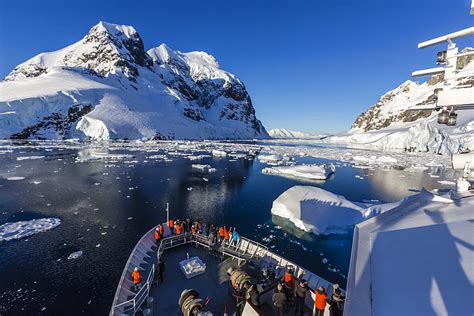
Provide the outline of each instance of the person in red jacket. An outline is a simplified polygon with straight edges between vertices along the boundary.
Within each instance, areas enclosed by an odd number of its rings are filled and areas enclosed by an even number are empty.
[[[168,224],[170,230],[170,234],[173,235],[174,233],[174,221],[173,219],[169,219]]]
[[[315,301],[315,306],[313,315],[316,316],[323,316],[325,310],[326,304],[328,300],[328,296],[325,291],[324,287],[320,286],[319,288],[315,290],[315,296],[316,294]]]
[[[156,244],[159,244],[161,242],[162,236],[160,232],[159,227],[157,227],[154,234]]]
[[[133,272],[131,274],[134,286],[135,291],[139,290],[141,282],[142,282],[141,275],[140,271],[139,271],[138,267],[135,267]]]
[[[225,226],[224,229],[224,238],[226,243],[228,243],[230,238],[230,228],[229,230],[225,229]]]

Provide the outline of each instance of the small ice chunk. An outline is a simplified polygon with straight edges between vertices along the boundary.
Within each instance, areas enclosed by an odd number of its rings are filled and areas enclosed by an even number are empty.
[[[67,259],[69,260],[73,260],[79,258],[81,255],[82,257],[83,251],[79,250],[79,251],[74,252],[69,255]]]

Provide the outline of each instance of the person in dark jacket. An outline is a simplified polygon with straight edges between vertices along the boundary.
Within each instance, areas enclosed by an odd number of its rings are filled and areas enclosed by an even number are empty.
[[[285,306],[286,300],[286,296],[283,290],[283,286],[282,284],[278,284],[276,288],[272,298],[272,302],[274,307],[275,313],[276,316],[282,316]]]
[[[254,306],[259,307],[260,304],[259,299],[259,294],[257,289],[255,285],[252,285],[247,292],[246,295],[247,300],[249,300]]]
[[[159,259],[158,268],[158,273],[160,281],[160,283],[163,283],[164,279],[165,264],[162,258]]]
[[[308,288],[306,282],[307,281],[301,280],[300,281],[295,283],[295,312],[296,315],[303,315],[304,313],[305,300],[308,292]]]
[[[342,316],[343,314],[344,301],[345,297],[342,294],[340,289],[336,288],[333,293],[330,303],[330,308],[329,308],[331,316]]]

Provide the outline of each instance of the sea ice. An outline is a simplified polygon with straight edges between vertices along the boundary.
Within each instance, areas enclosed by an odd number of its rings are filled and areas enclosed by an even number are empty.
[[[42,218],[28,221],[8,222],[0,226],[0,241],[6,241],[23,238],[52,229],[58,226],[62,221],[58,218]]]
[[[15,181],[24,180],[25,178],[26,177],[17,176],[13,176],[11,177],[7,177],[7,180],[11,181]]]
[[[211,152],[214,157],[227,157],[227,152],[221,150],[213,149]]]
[[[82,257],[83,251],[79,250],[79,251],[74,252],[69,255],[67,259],[69,260],[73,260],[79,258],[81,255]]]
[[[309,165],[287,166],[273,167],[263,168],[262,173],[278,175],[283,176],[288,176],[312,180],[326,180],[331,173],[332,175],[335,171],[335,166],[331,164],[327,165],[323,164],[324,165]]]

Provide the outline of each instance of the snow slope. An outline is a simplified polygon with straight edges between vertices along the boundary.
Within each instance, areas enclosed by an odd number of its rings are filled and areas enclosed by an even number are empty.
[[[378,102],[357,118],[352,127],[347,133],[333,136],[326,139],[327,142],[334,143],[357,144],[378,150],[413,151],[428,152],[446,154],[474,150],[474,110],[457,111],[458,117],[458,122],[456,126],[441,125],[437,123],[437,112],[429,110],[417,111],[405,111],[409,108],[415,108],[419,106],[433,106],[437,103],[434,94],[435,89],[441,88],[444,83],[444,77],[437,75],[422,83],[408,80],[395,89],[388,92],[381,97]],[[467,55],[458,59],[456,83],[458,87],[471,85],[469,89],[474,95],[474,89],[472,85],[474,81],[474,63],[471,55]],[[472,51],[472,48],[465,48],[463,52]]]
[[[268,133],[271,138],[282,139],[319,139],[325,136],[326,135],[315,135],[297,131],[293,131],[285,129],[272,129],[268,131]]]
[[[32,138],[61,139],[74,137],[99,140],[118,139],[219,139],[264,138],[269,136],[256,116],[252,102],[241,80],[220,68],[215,58],[204,52],[182,53],[171,49],[164,44],[146,52],[141,38],[133,27],[100,22],[81,40],[60,50],[40,54],[18,66],[0,82],[0,138],[12,138],[19,139]]]
[[[344,197],[332,193],[321,188],[310,186],[295,186],[282,193],[273,203],[271,213],[289,220],[297,227],[305,231],[317,234],[343,233],[350,229],[355,225],[369,218],[377,215],[399,205],[402,202],[372,205],[351,202]]]

